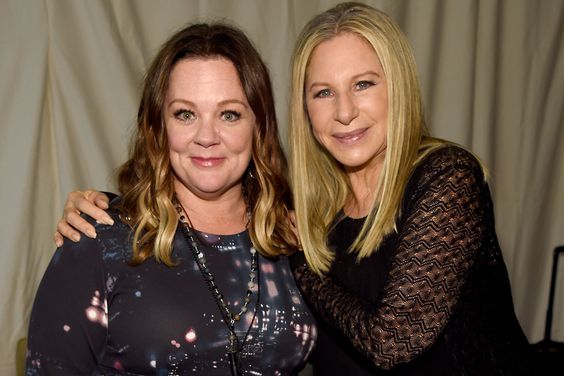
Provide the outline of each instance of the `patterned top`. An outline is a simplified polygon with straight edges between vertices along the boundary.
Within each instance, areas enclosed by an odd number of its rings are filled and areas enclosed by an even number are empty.
[[[397,231],[386,238],[376,253],[357,264],[355,255],[346,251],[359,232],[364,220],[346,219],[337,224],[331,235],[330,243],[337,255],[327,278],[321,279],[300,262],[294,271],[304,297],[319,318],[320,336],[312,360],[315,374],[370,375],[376,374],[411,375],[527,375],[525,356],[527,341],[515,316],[508,277],[495,233],[492,201],[480,165],[470,153],[458,147],[451,146],[432,152],[414,171],[406,188],[400,218],[397,223]]]
[[[152,258],[135,267],[127,265],[131,255],[131,230],[114,211],[109,211],[116,223],[112,227],[96,224],[97,239],[84,238],[77,244],[67,241],[62,248],[57,250],[43,278],[34,303],[29,331],[27,375],[57,374],[122,375],[184,375],[188,374],[225,375],[230,373],[226,349],[229,333],[218,308],[194,260],[187,242],[179,227],[174,239],[173,258],[179,264],[171,268],[158,263]],[[248,310],[234,328],[242,341],[250,325],[250,330],[242,351],[241,362],[244,375],[292,375],[303,367],[316,339],[315,323],[294,282],[287,257],[269,259],[259,255],[258,284],[254,288]],[[213,235],[195,231],[207,264],[232,312],[238,311],[246,292],[249,279],[251,242],[247,232],[224,236]]]

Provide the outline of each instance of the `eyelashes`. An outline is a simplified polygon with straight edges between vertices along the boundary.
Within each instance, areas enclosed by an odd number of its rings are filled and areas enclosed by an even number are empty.
[[[231,110],[226,110],[221,112],[221,116],[222,120],[224,120],[228,122],[234,122],[240,119],[241,117],[241,113],[237,111]]]
[[[173,113],[175,118],[183,122],[189,122],[195,120],[196,117],[194,112],[190,110],[182,109],[178,109]]]
[[[362,91],[368,89],[377,84],[373,81],[369,80],[363,80],[356,82],[354,85],[354,90],[357,91]],[[327,98],[332,96],[333,95],[333,91],[332,90],[328,88],[324,88],[314,93],[313,97],[316,98]]]
[[[369,88],[375,85],[375,82],[368,80],[363,80],[358,82],[357,82],[355,86],[358,90],[364,90]]]
[[[331,91],[328,89],[322,89],[314,94],[314,98],[325,98],[330,96],[331,95]]]
[[[175,118],[184,123],[189,123],[195,121],[197,117],[194,111],[182,108],[177,110],[173,114]],[[241,112],[233,110],[225,110],[220,112],[220,119],[226,122],[231,123],[238,121],[242,116]]]

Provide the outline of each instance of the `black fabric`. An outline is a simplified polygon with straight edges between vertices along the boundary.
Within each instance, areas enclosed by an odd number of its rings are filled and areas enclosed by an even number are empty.
[[[65,242],[63,247],[56,251],[38,290],[30,322],[27,361],[27,375],[182,375],[186,374],[217,375],[229,374],[226,351],[229,333],[221,318],[220,312],[194,260],[185,238],[178,229],[174,239],[173,258],[179,264],[171,268],[150,259],[135,267],[128,264],[131,257],[131,230],[112,209],[108,214],[116,221],[113,227],[96,223],[97,239],[83,237],[79,243]],[[292,275],[287,257],[272,259],[259,256],[260,301],[257,306],[258,292],[255,285],[248,311],[234,327],[242,340],[256,310],[256,316],[242,351],[242,367],[245,375],[290,375],[302,368],[315,340],[316,332],[314,319],[301,297]],[[207,264],[232,311],[237,311],[245,295],[249,278],[251,240],[247,232],[230,235],[216,235],[197,232]]]
[[[358,233],[363,220],[344,219],[336,225],[331,235],[330,245],[336,253],[336,259],[328,275],[322,279],[311,272],[303,262],[294,261],[294,272],[303,296],[318,317],[320,332],[318,342],[311,361],[316,375],[524,375],[529,374],[526,339],[515,316],[508,277],[495,233],[492,201],[479,164],[471,154],[460,148],[452,146],[433,151],[414,171],[407,186],[396,234],[389,235],[377,251],[357,264],[355,256],[347,253],[348,247]]]

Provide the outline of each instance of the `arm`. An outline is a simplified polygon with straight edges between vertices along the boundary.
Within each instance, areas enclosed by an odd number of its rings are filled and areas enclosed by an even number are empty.
[[[418,183],[419,190],[412,198],[401,225],[397,247],[380,301],[374,304],[361,300],[336,283],[329,277],[320,278],[303,265],[295,270],[297,281],[309,305],[333,327],[350,341],[353,346],[378,368],[389,369],[412,360],[433,345],[449,321],[467,281],[467,276],[473,265],[480,249],[484,227],[484,195],[485,186],[480,168],[475,160],[468,159],[461,162],[453,161],[432,166]]]
[[[85,191],[76,191],[70,192],[65,203],[63,214],[57,225],[57,229],[54,235],[55,244],[60,248],[63,244],[63,236],[77,242],[81,239],[79,231],[91,238],[96,238],[96,233],[94,227],[79,215],[84,213],[101,223],[112,225],[113,221],[109,215],[105,211],[108,207],[109,200],[108,195],[101,192],[90,190]],[[113,193],[107,193],[113,197]]]
[[[29,326],[27,364],[28,374],[51,374],[62,375],[93,374],[106,343],[107,331],[107,300],[105,286],[106,279],[100,246],[97,240],[85,238],[78,243],[66,242],[64,246],[56,251],[43,277],[35,298]]]

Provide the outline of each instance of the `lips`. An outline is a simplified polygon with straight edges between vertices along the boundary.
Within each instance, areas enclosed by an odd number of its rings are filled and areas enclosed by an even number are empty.
[[[215,167],[221,164],[222,164],[225,159],[226,158],[216,157],[207,158],[203,157],[191,157],[192,162],[196,165],[202,167]]]
[[[334,138],[339,142],[345,144],[349,144],[354,143],[360,139],[364,136],[368,128],[361,128],[352,131],[346,132],[341,132],[335,133],[331,136]]]

